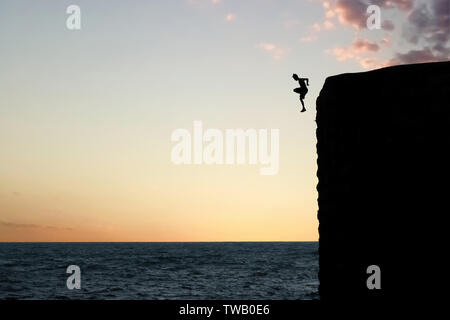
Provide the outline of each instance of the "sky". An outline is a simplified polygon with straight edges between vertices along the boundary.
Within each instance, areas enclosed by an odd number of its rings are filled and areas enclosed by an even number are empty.
[[[315,115],[315,101],[326,78],[335,74],[366,71],[392,65],[449,60],[449,1],[391,0],[173,0],[169,1],[97,0],[45,1],[1,0],[0,8],[0,241],[318,241]],[[171,133],[180,127],[192,131],[194,120],[201,120],[204,127],[222,130],[237,128],[279,129],[279,169],[277,175],[263,176],[256,165],[176,165],[171,162]],[[310,79],[306,101],[307,112],[301,114],[298,96],[291,90],[297,86],[291,77],[294,72]],[[66,8],[73,3],[81,8],[81,30],[68,30]],[[377,4],[381,10],[381,29],[368,30],[366,8]]]

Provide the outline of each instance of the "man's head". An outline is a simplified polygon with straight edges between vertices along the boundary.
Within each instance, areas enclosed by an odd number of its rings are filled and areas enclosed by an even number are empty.
[[[292,76],[294,80],[298,81],[299,79],[298,75],[297,74],[293,74]]]

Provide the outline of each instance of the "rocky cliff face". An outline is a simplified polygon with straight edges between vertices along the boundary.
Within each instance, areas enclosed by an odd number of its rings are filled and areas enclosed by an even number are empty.
[[[434,63],[399,66],[361,73],[339,75],[328,78],[317,100],[317,132],[319,212],[320,254],[320,294],[324,301],[335,301],[346,299],[395,299],[408,296],[429,297],[437,294],[431,291],[442,284],[447,273],[440,270],[449,250],[443,240],[447,227],[445,217],[449,216],[450,118],[450,62]],[[367,269],[371,265],[379,265],[381,272],[381,290],[369,290],[366,285]]]

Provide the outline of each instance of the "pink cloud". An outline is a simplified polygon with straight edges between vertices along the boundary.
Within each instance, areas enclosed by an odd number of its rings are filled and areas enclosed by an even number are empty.
[[[356,52],[374,51],[375,52],[379,50],[380,48],[378,44],[370,42],[370,41],[363,39],[355,39],[355,40],[352,45],[351,48]]]
[[[364,68],[369,68],[375,65],[375,58],[369,57],[368,58],[365,54],[370,52],[374,53],[380,50],[380,46],[376,43],[371,42],[365,39],[357,38],[353,42],[348,48],[336,47],[331,50],[327,50],[326,52],[334,56],[339,61],[353,60],[360,64]]]
[[[264,42],[260,42],[259,44],[255,45],[255,48],[259,49],[271,55],[275,60],[279,60],[283,58],[289,53],[289,49],[285,48],[278,47],[278,46],[272,43]]]
[[[372,68],[398,64],[441,61],[450,60],[450,4],[448,0],[419,1],[407,0],[321,0],[326,20],[335,21],[342,25],[349,25],[359,30],[366,29],[367,15],[366,10],[369,5],[377,5],[381,8],[396,10],[404,13],[404,23],[401,24],[402,28],[399,33],[406,41],[406,45],[402,45],[403,51],[392,52],[392,57],[381,64],[377,64],[376,59],[370,56],[391,44],[389,33],[396,29],[396,25],[390,20],[382,19],[382,28],[386,33],[383,39],[378,43],[374,43],[361,39],[357,39],[348,47],[338,47],[325,51],[336,57],[339,62],[351,59],[357,62],[364,68]],[[322,25],[317,31],[325,29]]]
[[[367,5],[361,1],[357,0],[338,0],[334,9],[340,23],[354,26],[356,28],[365,28],[366,24],[367,17],[366,16]]]
[[[321,25],[318,23],[316,23],[312,25],[312,28],[316,31],[320,31],[321,29]]]
[[[329,20],[325,20],[323,24],[323,28],[326,30],[330,30],[335,29],[335,28],[334,24],[330,21]]]
[[[318,38],[317,36],[313,35],[307,35],[305,36],[304,36],[300,38],[300,42],[307,43],[316,41]]]
[[[336,16],[340,23],[346,25],[350,25],[358,29],[362,29],[366,28],[367,15],[366,11],[369,5],[377,5],[382,8],[387,8],[392,9],[397,8],[403,11],[408,11],[412,9],[413,5],[413,0],[341,0],[337,0],[332,3],[327,0],[323,0],[322,4],[325,11],[326,17],[332,17]],[[385,23],[387,29],[393,30],[393,25],[390,21]]]
[[[230,13],[226,15],[225,18],[226,21],[229,22],[236,20],[236,15],[232,13]]]
[[[360,65],[365,69],[368,69],[374,66],[375,62],[375,60],[370,58],[364,58],[359,60]]]

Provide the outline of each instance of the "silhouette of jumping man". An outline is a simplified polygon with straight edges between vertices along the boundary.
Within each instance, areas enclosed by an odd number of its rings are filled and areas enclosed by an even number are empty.
[[[300,100],[303,108],[302,108],[301,112],[305,112],[306,110],[305,106],[304,105],[304,101],[303,101],[308,91],[307,86],[309,86],[309,79],[307,78],[299,78],[297,74],[293,74],[293,76],[292,76],[294,80],[299,82],[300,87],[294,89],[293,91],[299,94],[300,94]]]

